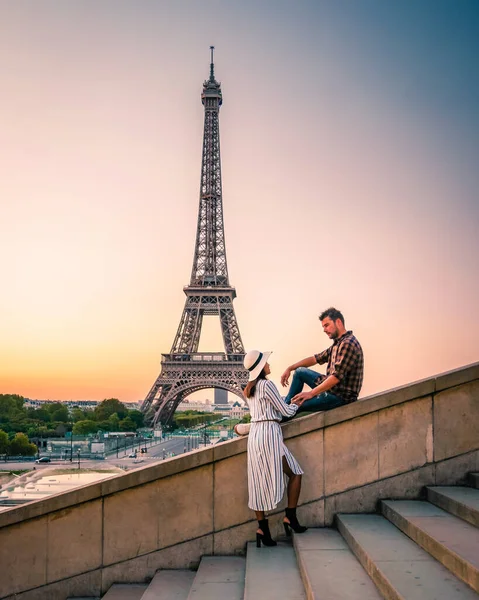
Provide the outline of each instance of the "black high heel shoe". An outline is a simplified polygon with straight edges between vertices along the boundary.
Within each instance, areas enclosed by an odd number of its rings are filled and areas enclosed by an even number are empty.
[[[301,533],[305,532],[308,528],[299,524],[296,514],[296,508],[285,508],[286,517],[290,522],[283,521],[284,528],[285,530],[286,536],[291,537],[291,528],[296,533]]]
[[[260,529],[261,529],[263,533],[256,533],[256,545],[258,548],[261,547],[261,541],[264,546],[276,546],[277,542],[272,539],[269,529],[268,520],[264,519],[258,521],[258,525]]]

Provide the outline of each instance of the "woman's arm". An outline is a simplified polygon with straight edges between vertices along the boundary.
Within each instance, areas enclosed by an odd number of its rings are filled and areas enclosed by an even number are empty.
[[[265,386],[265,396],[267,399],[282,415],[290,417],[295,415],[299,407],[294,404],[289,405],[285,403],[278,390],[274,383],[268,380]]]

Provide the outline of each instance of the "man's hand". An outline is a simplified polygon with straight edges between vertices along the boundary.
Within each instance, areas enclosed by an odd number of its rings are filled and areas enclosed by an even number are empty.
[[[302,392],[293,397],[291,401],[292,404],[296,404],[300,407],[302,405],[304,401],[311,399],[313,396],[311,392]]]
[[[281,377],[281,383],[283,387],[286,387],[288,384],[289,386],[289,378],[292,370],[289,366],[284,372]]]

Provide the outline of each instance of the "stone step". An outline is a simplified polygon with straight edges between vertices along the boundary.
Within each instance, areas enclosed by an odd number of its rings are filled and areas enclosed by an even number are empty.
[[[308,600],[370,600],[381,600],[382,597],[375,585],[349,548],[346,542],[338,531],[328,528],[322,529],[311,529],[300,535],[294,535],[294,545],[301,574]]]
[[[146,584],[113,584],[109,589],[107,593],[102,597],[102,600],[141,600],[143,594],[149,585]]]
[[[458,486],[454,487],[445,486],[438,487],[435,486],[431,487],[427,487],[427,495],[428,501],[456,516],[470,523],[476,527],[479,527],[479,490],[471,488]]]
[[[389,501],[381,501],[382,513],[387,518],[402,531],[439,561],[457,577],[472,587],[475,591],[479,593],[479,529],[466,522],[427,502],[421,501]]]
[[[146,590],[141,597],[141,600],[187,600],[196,572],[185,570],[162,570],[157,572]]]
[[[256,547],[256,543],[250,542],[247,546],[245,591],[244,592],[244,600],[306,600],[306,594],[301,578],[294,550],[290,543],[280,542],[274,547]]]
[[[241,557],[225,556],[210,556],[202,558],[188,596],[188,600],[243,600],[245,580],[245,559]]]
[[[478,595],[464,583],[452,575],[448,570],[383,517],[379,515],[352,514],[354,515],[337,515],[338,528],[352,550],[376,585],[380,592],[386,600],[478,600]]]
[[[468,484],[472,487],[479,489],[479,473],[469,473],[468,476]]]

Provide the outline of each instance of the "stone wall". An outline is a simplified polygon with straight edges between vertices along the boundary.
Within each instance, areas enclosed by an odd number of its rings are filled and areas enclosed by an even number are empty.
[[[140,582],[149,580],[159,568],[195,568],[202,555],[242,553],[255,534],[254,514],[247,508],[246,439],[239,439],[185,455],[0,513],[0,598],[11,600],[63,600],[68,596],[101,595],[115,582]],[[426,485],[461,483],[468,471],[479,471],[479,363],[469,366],[364,399],[356,403],[327,412],[296,419],[283,426],[285,440],[305,471],[299,514],[301,521],[310,526],[331,525],[337,512],[372,512],[381,498],[418,498]],[[284,501],[269,518],[274,533],[280,532]]]

